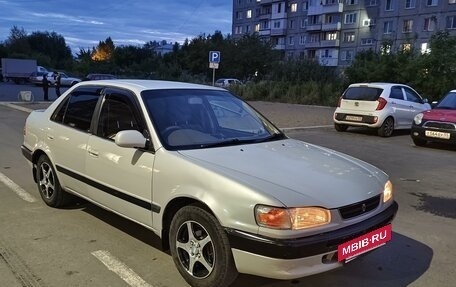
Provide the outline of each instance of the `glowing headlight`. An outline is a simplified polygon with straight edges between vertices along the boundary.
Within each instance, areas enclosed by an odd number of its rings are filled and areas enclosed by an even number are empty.
[[[327,224],[331,221],[330,211],[326,209],[318,207],[290,208],[283,208],[259,205],[255,209],[255,216],[258,225],[269,228],[278,229],[290,229],[295,230],[309,228]]]
[[[417,114],[414,118],[414,122],[416,125],[420,125],[422,123],[423,115],[424,117],[423,113],[421,113]]]
[[[393,186],[391,182],[391,181],[388,180],[385,185],[384,187],[383,196],[383,201],[384,203],[392,199],[393,195]]]

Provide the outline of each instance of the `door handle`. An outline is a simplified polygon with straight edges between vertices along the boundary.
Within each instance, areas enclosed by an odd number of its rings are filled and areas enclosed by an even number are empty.
[[[49,140],[53,140],[54,138],[54,136],[53,135],[49,135],[48,133],[47,137]]]
[[[98,157],[99,155],[100,154],[96,151],[91,149],[88,149],[88,153],[92,156],[94,157]]]

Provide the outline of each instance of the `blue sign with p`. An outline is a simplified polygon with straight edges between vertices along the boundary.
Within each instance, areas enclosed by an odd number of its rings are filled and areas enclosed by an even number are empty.
[[[220,51],[210,51],[209,54],[209,62],[212,63],[220,63],[221,58],[220,53]]]

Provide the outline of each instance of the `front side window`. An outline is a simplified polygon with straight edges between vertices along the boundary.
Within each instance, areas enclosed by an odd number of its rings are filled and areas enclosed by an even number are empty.
[[[98,123],[97,134],[99,136],[113,141],[115,136],[118,132],[125,130],[136,130],[143,132],[141,122],[135,108],[126,96],[119,94],[113,93],[106,96],[101,109]]]
[[[88,132],[90,131],[91,123],[93,114],[100,95],[100,88],[81,88],[73,91],[62,103],[54,113],[51,118],[53,121],[58,122],[81,131]]]
[[[409,88],[405,87],[404,86],[404,91],[406,96],[406,100],[412,102],[419,103],[423,103],[423,101],[422,99],[416,92]]]
[[[197,149],[227,145],[254,143],[283,137],[283,134],[268,121],[244,102],[226,91],[187,89],[179,90],[152,90],[142,92],[142,97],[154,126],[165,148],[173,150],[184,149]]]

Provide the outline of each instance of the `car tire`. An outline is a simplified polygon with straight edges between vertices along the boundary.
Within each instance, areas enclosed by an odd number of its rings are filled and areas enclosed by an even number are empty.
[[[381,126],[378,130],[378,135],[382,137],[389,137],[393,134],[394,130],[394,119],[391,117],[387,117],[389,118],[386,118]]]
[[[178,270],[184,279],[193,287],[213,287],[211,286],[224,287],[229,286],[238,276],[228,239],[225,232],[215,217],[205,210],[197,206],[191,205],[184,207],[177,211],[171,222],[169,238],[170,250],[173,260]]]
[[[425,146],[427,142],[427,141],[422,139],[416,138],[412,138],[413,141],[416,146]]]
[[[38,160],[37,164],[36,175],[38,189],[42,199],[48,206],[55,207],[60,207],[66,205],[70,199],[70,195],[64,191],[61,187],[54,168],[50,160],[46,155],[42,155]]]
[[[334,123],[335,130],[339,132],[343,132],[347,131],[348,127],[348,125],[342,124]]]

